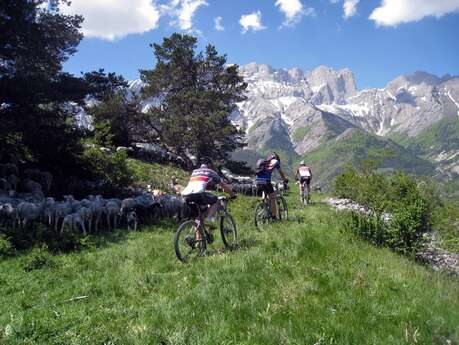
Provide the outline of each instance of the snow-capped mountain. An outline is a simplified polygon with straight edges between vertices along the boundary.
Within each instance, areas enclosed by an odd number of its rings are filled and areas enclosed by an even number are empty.
[[[310,72],[304,72],[299,69],[274,69],[268,65],[251,63],[240,67],[240,71],[248,85],[247,100],[238,104],[238,110],[232,116],[234,122],[246,131],[249,149],[256,150],[273,147],[287,150],[292,149],[298,154],[302,155],[318,147],[324,140],[324,136],[328,138],[339,135],[349,128],[356,127],[376,135],[390,138],[405,137],[414,138],[445,117],[459,117],[459,77],[445,76],[441,78],[425,72],[417,72],[412,75],[401,76],[387,84],[386,88],[357,90],[353,74],[348,68],[337,71],[323,65]],[[442,153],[449,157],[456,152]]]

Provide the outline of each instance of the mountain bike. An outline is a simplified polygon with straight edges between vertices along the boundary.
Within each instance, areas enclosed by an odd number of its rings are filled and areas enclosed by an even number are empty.
[[[184,222],[179,226],[174,239],[174,247],[177,258],[184,263],[188,262],[191,258],[196,257],[204,256],[206,251],[207,245],[214,243],[214,230],[209,225],[205,224],[204,219],[208,206],[206,205],[200,205],[193,202],[187,203],[194,215],[196,219],[191,219]],[[235,249],[237,246],[237,233],[235,221],[227,209],[228,199],[224,195],[217,198],[219,204],[217,212],[217,218],[223,243],[227,249]]]
[[[279,219],[276,218],[272,213],[268,197],[263,190],[261,200],[256,206],[254,210],[254,221],[255,225],[259,231],[263,231],[266,225],[270,224],[277,220],[284,220],[288,220],[288,208],[287,203],[284,197],[277,192],[275,192],[278,211]]]
[[[302,205],[309,205],[310,203],[310,194],[308,190],[307,183],[305,180],[300,187],[300,191],[302,186],[303,190],[300,196]]]

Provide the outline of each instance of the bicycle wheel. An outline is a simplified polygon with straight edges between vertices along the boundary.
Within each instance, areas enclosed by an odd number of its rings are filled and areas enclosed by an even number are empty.
[[[284,197],[280,196],[278,196],[277,199],[277,203],[279,216],[281,220],[288,220],[288,208],[287,203]]]
[[[264,227],[265,226],[271,222],[272,218],[270,208],[268,203],[262,201],[255,207],[254,214],[254,221],[255,225],[259,231],[263,231]]]
[[[202,229],[197,229],[196,221],[192,220],[188,220],[181,224],[176,232],[174,241],[175,253],[178,259],[184,263],[195,257],[203,256],[205,252],[206,248],[206,241],[205,234],[200,230]],[[197,241],[196,238],[196,234],[197,230],[201,232],[201,240]]]
[[[223,244],[224,242],[225,247],[229,249],[233,249],[237,247],[237,234],[236,225],[234,220],[231,214],[225,212],[221,217],[220,220],[220,228]]]

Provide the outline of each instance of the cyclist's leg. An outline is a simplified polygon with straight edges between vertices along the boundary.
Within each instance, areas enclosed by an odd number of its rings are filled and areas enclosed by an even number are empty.
[[[215,215],[218,209],[218,197],[210,193],[202,193],[201,196],[201,204],[205,205],[209,205],[209,208],[207,209],[205,217],[206,217],[208,221],[213,221],[215,217]]]
[[[310,186],[311,180],[309,177],[306,181],[306,185],[308,193],[308,202],[310,199]]]
[[[194,203],[197,208],[199,208],[200,202],[201,201],[200,194],[192,194],[185,196],[185,202],[188,203]],[[195,241],[197,241],[197,242],[201,241],[201,234],[196,227],[195,232]],[[199,210],[198,211],[199,213]],[[197,218],[197,215],[196,216]]]
[[[269,181],[265,186],[265,193],[267,194],[271,212],[274,217],[278,218],[278,211],[277,207],[276,196],[272,183]]]

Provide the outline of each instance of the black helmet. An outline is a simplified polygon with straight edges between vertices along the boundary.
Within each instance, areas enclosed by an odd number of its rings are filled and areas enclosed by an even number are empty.
[[[200,158],[200,162],[201,166],[205,165],[206,166],[212,166],[212,160],[208,157],[204,156]]]
[[[280,157],[279,156],[276,152],[273,151],[269,156],[268,160],[269,159],[275,159],[279,161],[280,161]]]

